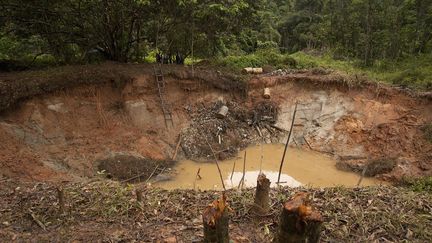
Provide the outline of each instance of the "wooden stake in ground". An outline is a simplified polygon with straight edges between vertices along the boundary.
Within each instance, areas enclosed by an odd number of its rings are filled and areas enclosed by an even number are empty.
[[[180,147],[181,141],[181,134],[180,134],[178,139],[178,143],[177,144],[173,155],[172,160],[176,160],[177,155],[179,147]]]
[[[226,196],[224,192],[221,198],[215,201],[211,204],[207,206],[202,215],[204,228],[204,242],[209,243],[229,243],[229,222],[228,207],[226,203]]]
[[[63,214],[65,211],[65,207],[64,192],[62,187],[61,186],[57,188],[57,192],[59,207],[60,214]]]
[[[296,194],[293,198],[285,203],[280,217],[279,226],[278,231],[274,240],[275,243],[305,242],[312,243],[319,242],[321,230],[321,226],[323,221],[321,214],[311,206],[308,197],[308,193],[301,192]]]
[[[243,170],[243,174],[238,186],[238,188],[239,190],[241,186],[243,189],[245,175],[246,171],[245,172],[246,168],[245,170],[246,164],[246,160],[247,152],[245,149],[244,156]]]
[[[357,187],[359,187],[361,183],[363,180],[363,179],[365,176],[368,166],[366,165],[363,170],[361,174],[361,176],[357,184]]]
[[[138,188],[134,191],[136,192],[137,201],[138,203],[142,203],[143,201],[142,193],[143,193],[142,189]]]
[[[278,176],[277,184],[281,183],[280,182],[280,178],[284,162],[286,154],[289,144],[290,139],[292,134],[295,120],[297,109],[297,103],[296,101],[295,108],[293,114],[291,126],[287,140],[284,151],[282,159],[280,165]]]
[[[254,204],[253,208],[258,215],[263,215],[267,214],[270,208],[269,203],[270,199],[269,198],[270,185],[271,183],[269,179],[262,173],[260,173],[257,179],[257,184],[255,196]]]

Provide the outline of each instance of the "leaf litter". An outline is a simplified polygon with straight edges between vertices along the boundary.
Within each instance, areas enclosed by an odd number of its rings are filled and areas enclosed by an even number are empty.
[[[174,242],[198,242],[202,240],[202,212],[212,201],[220,197],[221,192],[211,191],[178,190],[168,191],[155,188],[140,188],[143,193],[142,202],[137,202],[135,193],[138,185],[123,184],[109,181],[95,181],[86,183],[64,184],[65,210],[61,213],[56,192],[58,185],[47,183],[26,183],[14,181],[2,181],[0,185],[0,242],[17,241],[100,241],[151,242],[175,240]],[[312,204],[321,211],[324,220],[321,242],[398,242],[402,241],[417,242],[432,242],[432,195],[427,193],[418,193],[405,188],[383,186],[381,187],[349,188],[340,187],[319,189],[307,188],[291,188],[283,187],[270,190],[271,210],[267,216],[259,217],[251,210],[254,197],[254,189],[236,190],[227,191],[228,202],[230,206],[230,234],[232,239],[238,242],[271,242],[278,223],[278,218],[282,204],[297,192],[304,191],[312,195]]]

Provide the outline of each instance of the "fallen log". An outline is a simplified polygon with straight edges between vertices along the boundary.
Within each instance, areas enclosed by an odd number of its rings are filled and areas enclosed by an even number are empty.
[[[245,74],[262,74],[263,72],[263,68],[257,68],[248,67],[244,68],[242,72]]]
[[[280,216],[279,227],[274,242],[280,243],[301,242],[305,242],[312,243],[319,242],[321,230],[321,226],[323,221],[321,214],[311,206],[308,198],[308,194],[303,192],[299,192],[290,200],[286,202],[283,206],[282,212]]]
[[[269,203],[270,199],[269,196],[270,186],[271,182],[270,181],[265,175],[266,174],[260,173],[257,179],[257,184],[255,196],[254,204],[253,208],[257,214],[258,215],[263,215],[267,214],[270,208]]]
[[[221,198],[212,202],[211,204],[207,206],[202,215],[203,220],[204,232],[204,238],[203,242],[214,243],[226,243],[230,242],[229,235],[229,222],[228,207],[226,201],[226,196],[224,192]]]

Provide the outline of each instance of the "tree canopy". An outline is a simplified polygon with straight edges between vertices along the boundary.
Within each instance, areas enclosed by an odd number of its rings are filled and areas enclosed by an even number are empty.
[[[305,49],[332,50],[338,58],[359,58],[366,66],[379,59],[399,59],[405,56],[432,52],[432,1],[428,0],[238,0],[78,0],[44,0],[38,1],[16,0],[0,0],[0,59],[9,59],[32,58],[45,54],[53,56],[57,61],[65,63],[85,60],[88,55],[96,52],[102,54],[106,59],[124,62],[143,59],[151,50],[157,49],[167,53],[180,53],[186,56],[190,55],[193,49],[195,55],[202,57],[212,57],[222,55],[252,53],[261,48],[269,48],[278,49],[283,52],[294,52]]]

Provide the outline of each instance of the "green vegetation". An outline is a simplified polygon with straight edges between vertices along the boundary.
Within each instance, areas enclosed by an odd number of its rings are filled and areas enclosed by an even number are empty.
[[[401,185],[403,185],[409,188],[414,191],[419,192],[423,192],[432,193],[432,176],[425,176],[427,177],[417,178],[405,178]]]
[[[403,60],[398,61],[380,60],[375,61],[373,65],[369,66],[363,66],[359,60],[336,60],[329,54],[319,55],[310,55],[303,52],[298,52],[291,55],[297,62],[299,67],[305,68],[316,67],[323,67],[343,71],[349,74],[363,74],[373,80],[404,86],[417,89],[432,90],[432,55],[426,54],[419,56],[412,56]]]
[[[431,144],[432,142],[432,124],[428,124],[423,127],[424,135],[425,139],[429,141]]]
[[[125,62],[155,62],[156,49],[164,54],[180,54],[186,58],[186,63],[190,65],[192,56],[194,61],[209,59],[217,65],[237,70],[247,66],[262,66],[269,65],[275,68],[305,68],[321,66],[344,71],[348,73],[363,73],[375,80],[421,89],[432,89],[432,1],[428,0],[336,0],[332,1],[318,0],[245,0],[233,1],[197,0],[193,1],[181,0],[174,1],[168,0],[91,0],[87,1],[63,0],[37,1],[33,3],[22,0],[0,0],[0,69],[9,70],[38,66],[77,63],[88,63],[110,60]]]
[[[234,70],[240,70],[246,67],[262,67],[268,65],[272,66],[277,69],[282,68],[294,68],[298,66],[295,59],[288,55],[281,54],[278,50],[272,49],[262,49],[254,53],[243,55],[230,55],[225,57],[221,57],[213,60],[213,64],[224,67]]]
[[[277,50],[271,49],[269,50],[260,50],[251,54],[221,57],[213,60],[213,64],[219,66],[228,68],[232,70],[238,71],[246,67],[261,67],[269,65],[276,69],[293,68],[300,69],[304,69],[320,67],[325,68],[342,71],[351,75],[364,75],[372,80],[423,90],[432,90],[432,55],[425,54],[420,56],[415,56],[399,61],[376,61],[372,66],[365,66],[358,60],[336,60],[331,53],[318,54],[310,54],[303,52],[298,52],[291,54],[282,54]]]

